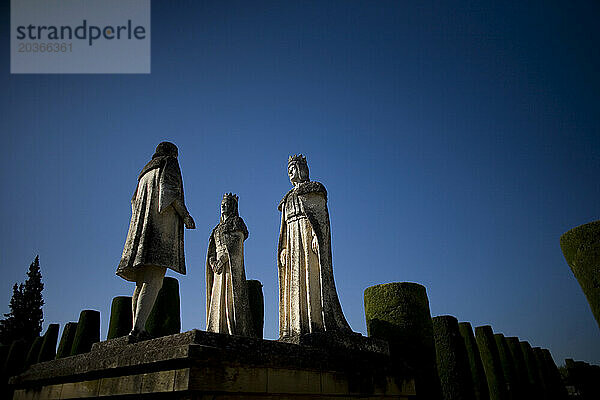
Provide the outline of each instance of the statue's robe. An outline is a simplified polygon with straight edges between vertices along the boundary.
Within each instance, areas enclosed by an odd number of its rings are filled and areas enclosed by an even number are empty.
[[[279,308],[280,337],[290,336],[323,331],[351,331],[342,311],[335,286],[333,273],[329,214],[327,207],[327,193],[325,188],[320,182],[305,182],[290,190],[281,201],[278,208],[282,212],[277,258],[279,277],[279,291],[280,295]],[[317,253],[314,253],[311,245],[314,232],[318,242]],[[283,248],[286,249],[286,267],[281,264],[280,255]]]
[[[179,200],[184,205],[184,198],[182,178],[178,162],[175,157],[165,156],[160,156],[152,159],[143,169],[138,178],[138,184],[131,200],[132,215],[122,257],[116,272],[117,275],[129,281],[137,281],[137,276],[142,267],[149,265],[165,267],[182,274],[186,273],[184,250],[184,228],[183,219],[174,208],[173,203]]]
[[[238,216],[231,216],[217,225],[210,236],[206,262],[206,305],[207,331],[241,336],[255,336],[250,310],[244,263],[243,242],[249,235],[243,219]],[[216,260],[227,260],[223,263],[221,272],[216,274],[209,263],[212,256]]]

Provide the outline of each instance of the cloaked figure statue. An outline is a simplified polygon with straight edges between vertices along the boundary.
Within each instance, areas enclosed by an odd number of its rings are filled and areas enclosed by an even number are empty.
[[[281,226],[278,246],[279,300],[279,313],[280,339],[314,332],[333,331],[352,332],[343,314],[335,287],[332,264],[331,238],[326,189],[321,183],[309,181],[309,171],[305,156],[295,154],[288,159],[288,176],[294,187],[284,196],[278,208],[281,213]]]
[[[132,215],[122,257],[116,272],[117,275],[129,281],[136,282],[132,300],[133,326],[129,338],[134,341],[147,339],[151,336],[145,331],[145,325],[162,284],[167,268],[182,274],[186,273],[184,250],[184,226],[189,229],[195,229],[195,224],[185,205],[182,178],[177,158],[179,149],[171,142],[162,142],[157,147],[151,161],[146,164],[138,176],[138,182],[131,201]]]
[[[243,220],[238,213],[238,196],[230,193],[224,195],[221,204],[221,215],[219,224],[213,229],[209,241],[206,264],[206,301],[207,331],[242,336],[255,336],[250,310],[244,263],[244,242],[248,236],[248,230]]]

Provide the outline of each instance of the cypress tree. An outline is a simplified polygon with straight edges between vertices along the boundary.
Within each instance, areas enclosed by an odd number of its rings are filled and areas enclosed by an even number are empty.
[[[27,273],[28,278],[24,284],[15,284],[13,287],[13,294],[9,304],[10,312],[5,315],[6,319],[0,321],[0,342],[4,344],[8,344],[17,339],[24,339],[31,342],[39,336],[42,328],[43,314],[42,307],[44,303],[42,296],[43,287],[42,278],[39,265],[39,255],[35,259],[31,264]]]

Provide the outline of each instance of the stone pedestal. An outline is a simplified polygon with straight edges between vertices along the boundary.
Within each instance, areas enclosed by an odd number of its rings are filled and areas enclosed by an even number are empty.
[[[187,332],[132,344],[124,337],[94,344],[91,352],[48,362],[36,364],[22,374],[11,379],[15,399],[120,398],[129,394],[133,398],[198,399],[271,399],[370,398],[393,399],[416,399],[412,376],[401,376],[391,368],[390,357],[384,353],[364,351],[331,351],[326,348],[192,330]]]

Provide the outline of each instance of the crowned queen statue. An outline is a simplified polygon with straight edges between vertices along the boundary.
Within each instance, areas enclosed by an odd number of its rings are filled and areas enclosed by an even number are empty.
[[[309,181],[309,171],[305,156],[295,154],[288,159],[288,175],[293,187],[283,198],[278,208],[281,213],[281,227],[278,245],[279,305],[280,339],[316,332],[333,331],[352,332],[341,309],[335,286],[333,273],[330,226],[327,204],[327,191],[321,183]]]
[[[224,194],[221,204],[221,215],[219,224],[215,227],[210,236],[206,264],[206,301],[207,331],[240,336],[255,336],[250,310],[244,263],[244,242],[248,236],[248,230],[243,220],[238,214],[238,196],[232,193]]]

